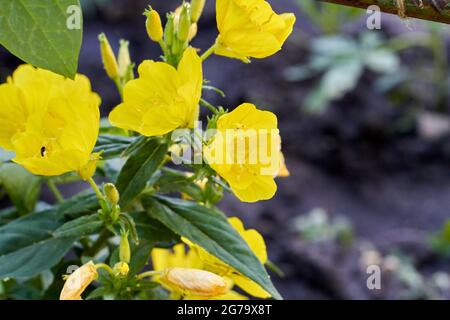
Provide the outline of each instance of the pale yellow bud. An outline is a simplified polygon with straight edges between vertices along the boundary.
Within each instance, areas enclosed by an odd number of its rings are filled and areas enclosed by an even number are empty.
[[[124,277],[129,274],[129,266],[127,263],[123,262],[119,262],[114,265],[113,272],[115,276]]]
[[[98,161],[101,159],[101,153],[93,153],[91,155],[88,163],[79,169],[78,174],[85,182],[94,176],[97,166]]]
[[[192,0],[191,5],[191,19],[193,23],[197,23],[200,18],[203,12],[205,6],[206,0]]]
[[[120,47],[118,57],[119,71],[120,77],[125,77],[128,72],[129,67],[131,64],[131,60],[129,50],[129,42],[125,40],[121,40],[120,43]]]
[[[114,80],[118,78],[119,76],[119,67],[114,53],[106,36],[103,33],[99,35],[99,39],[102,59],[104,67],[108,76],[112,79]]]
[[[224,278],[210,272],[198,269],[180,268],[171,268],[164,271],[161,280],[170,286],[186,292],[192,295],[204,297],[213,297],[222,295],[228,292],[229,288]]]
[[[189,42],[193,40],[196,36],[198,31],[198,27],[197,23],[193,23],[190,27],[188,40]]]
[[[148,35],[152,41],[156,42],[160,42],[162,39],[164,34],[161,19],[159,13],[155,10],[154,10],[150,7],[151,8],[147,10],[143,13],[147,18],[146,23],[146,27]]]
[[[182,42],[188,41],[189,36],[190,32],[191,23],[190,12],[190,6],[187,2],[182,5],[180,16],[179,14],[178,33],[178,39]]]
[[[121,235],[121,239],[119,247],[119,257],[121,262],[124,262],[129,263],[130,261],[131,256],[131,252],[129,243],[128,238],[128,233],[124,232]]]
[[[114,184],[110,183],[106,183],[104,186],[104,191],[107,198],[111,203],[115,205],[116,204],[118,203],[120,199],[120,195],[117,189]]]
[[[65,283],[60,295],[60,300],[81,300],[81,295],[84,291],[98,276],[96,268],[93,262],[91,261],[84,265],[68,276]]]

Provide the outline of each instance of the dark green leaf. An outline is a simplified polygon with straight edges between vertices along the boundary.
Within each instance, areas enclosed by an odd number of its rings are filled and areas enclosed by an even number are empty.
[[[65,254],[69,250],[76,238],[56,238],[52,236],[52,232],[62,224],[57,218],[57,212],[50,209],[50,211],[36,213],[17,220],[6,225],[0,228],[0,278],[11,277],[31,277],[55,265]]]
[[[21,214],[27,213],[33,211],[39,195],[41,186],[41,178],[34,176],[18,164],[10,163],[5,163],[0,166],[0,184],[4,187],[13,203]]]
[[[67,237],[80,237],[92,234],[99,231],[103,225],[103,221],[99,220],[98,214],[92,214],[94,215],[84,216],[66,223],[56,230],[53,234],[53,236],[58,238]]]
[[[120,204],[124,209],[137,196],[143,191],[150,179],[159,167],[167,153],[168,145],[155,139],[151,139],[141,146],[130,156],[119,175],[116,185],[120,193]]]
[[[99,135],[96,146],[93,152],[101,152],[103,151],[102,155],[102,159],[107,160],[105,159],[110,159],[118,157],[130,146],[134,139],[133,138],[111,135]]]
[[[132,214],[133,218],[134,218],[139,237],[143,243],[148,243],[152,244],[157,247],[167,247],[175,243],[180,241],[180,237],[172,231],[159,221],[155,219],[148,216],[147,212],[137,212]]]
[[[0,0],[0,43],[16,56],[30,64],[47,69],[67,77],[74,78],[77,70],[79,53],[82,41],[82,24],[81,7],[78,0],[16,0],[12,1]]]
[[[98,200],[95,194],[90,191],[86,192],[83,192],[67,200],[63,203],[57,208],[58,216],[60,218],[76,218],[86,213],[92,212],[98,209],[99,205]]]
[[[185,237],[222,261],[226,263],[241,273],[257,283],[272,295],[275,299],[281,299],[280,295],[273,285],[264,267],[253,253],[247,244],[229,223],[223,213],[216,209],[206,207],[193,202],[185,201],[164,197],[144,198],[144,205],[148,210],[148,214],[153,218],[157,219],[179,235]]]

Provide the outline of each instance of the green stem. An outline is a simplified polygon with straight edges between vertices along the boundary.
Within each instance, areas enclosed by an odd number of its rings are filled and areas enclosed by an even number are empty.
[[[102,193],[98,187],[96,183],[92,177],[87,180],[96,194],[96,195],[99,200],[104,201],[105,199],[104,195]]]
[[[56,199],[58,203],[60,203],[64,202],[64,198],[53,180],[48,180],[47,183],[48,186],[51,191]]]
[[[105,270],[110,274],[112,275],[114,272],[112,268],[111,267],[104,263],[99,263],[95,265],[96,269],[100,269],[100,268]]]
[[[215,107],[210,103],[202,98],[200,101],[201,104],[209,109],[209,110],[215,114],[219,113],[218,112],[217,108]]]
[[[162,271],[146,271],[148,272],[144,272],[136,276],[138,277],[135,277],[139,280],[140,280],[146,277],[151,277],[153,276],[162,274]]]
[[[210,48],[201,55],[201,60],[204,61],[211,55],[213,54],[216,48],[217,44],[217,42],[215,42]]]
[[[123,87],[124,87],[120,78],[119,77],[115,79],[114,78],[114,82],[119,92],[121,98],[123,101]]]

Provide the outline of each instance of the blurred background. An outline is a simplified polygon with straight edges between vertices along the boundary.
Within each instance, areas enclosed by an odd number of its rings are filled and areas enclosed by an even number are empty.
[[[277,12],[295,12],[299,18],[294,32],[282,51],[270,59],[254,60],[250,65],[215,56],[206,61],[205,77],[227,94],[226,99],[208,92],[208,101],[231,108],[248,101],[278,114],[287,166],[292,176],[278,180],[279,192],[273,200],[252,204],[243,204],[232,196],[227,196],[221,207],[228,215],[241,217],[247,225],[256,228],[266,237],[270,260],[283,271],[272,274],[274,282],[285,299],[443,299],[450,298],[450,214],[450,119],[449,26],[415,20],[403,20],[393,15],[381,15],[382,29],[371,31],[366,28],[366,11],[321,3],[314,0],[270,1]],[[119,94],[103,70],[97,40],[98,33],[105,32],[116,50],[121,38],[129,40],[132,58],[138,64],[145,59],[157,59],[160,54],[158,46],[149,40],[145,33],[143,11],[149,4],[161,13],[176,9],[179,0],[84,0],[85,29],[79,72],[89,76],[95,90],[103,97],[102,112],[105,116],[119,101]],[[199,24],[199,34],[192,45],[206,50],[217,36],[214,12],[214,1],[208,1],[206,12]],[[0,81],[4,81],[21,62],[0,48]],[[382,271],[381,290],[370,290],[367,286],[369,265],[378,265]],[[43,197],[52,197],[44,189]]]

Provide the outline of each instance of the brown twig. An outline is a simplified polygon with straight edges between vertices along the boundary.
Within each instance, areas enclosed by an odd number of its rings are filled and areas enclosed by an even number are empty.
[[[417,0],[404,0],[404,14],[408,17],[450,24],[450,10],[436,10],[436,8],[432,6],[430,1],[423,1],[424,5],[422,7],[417,5]],[[392,14],[399,14],[399,8],[396,0],[317,0],[319,1],[354,7],[365,9],[372,5],[376,5],[380,7],[381,11]]]

